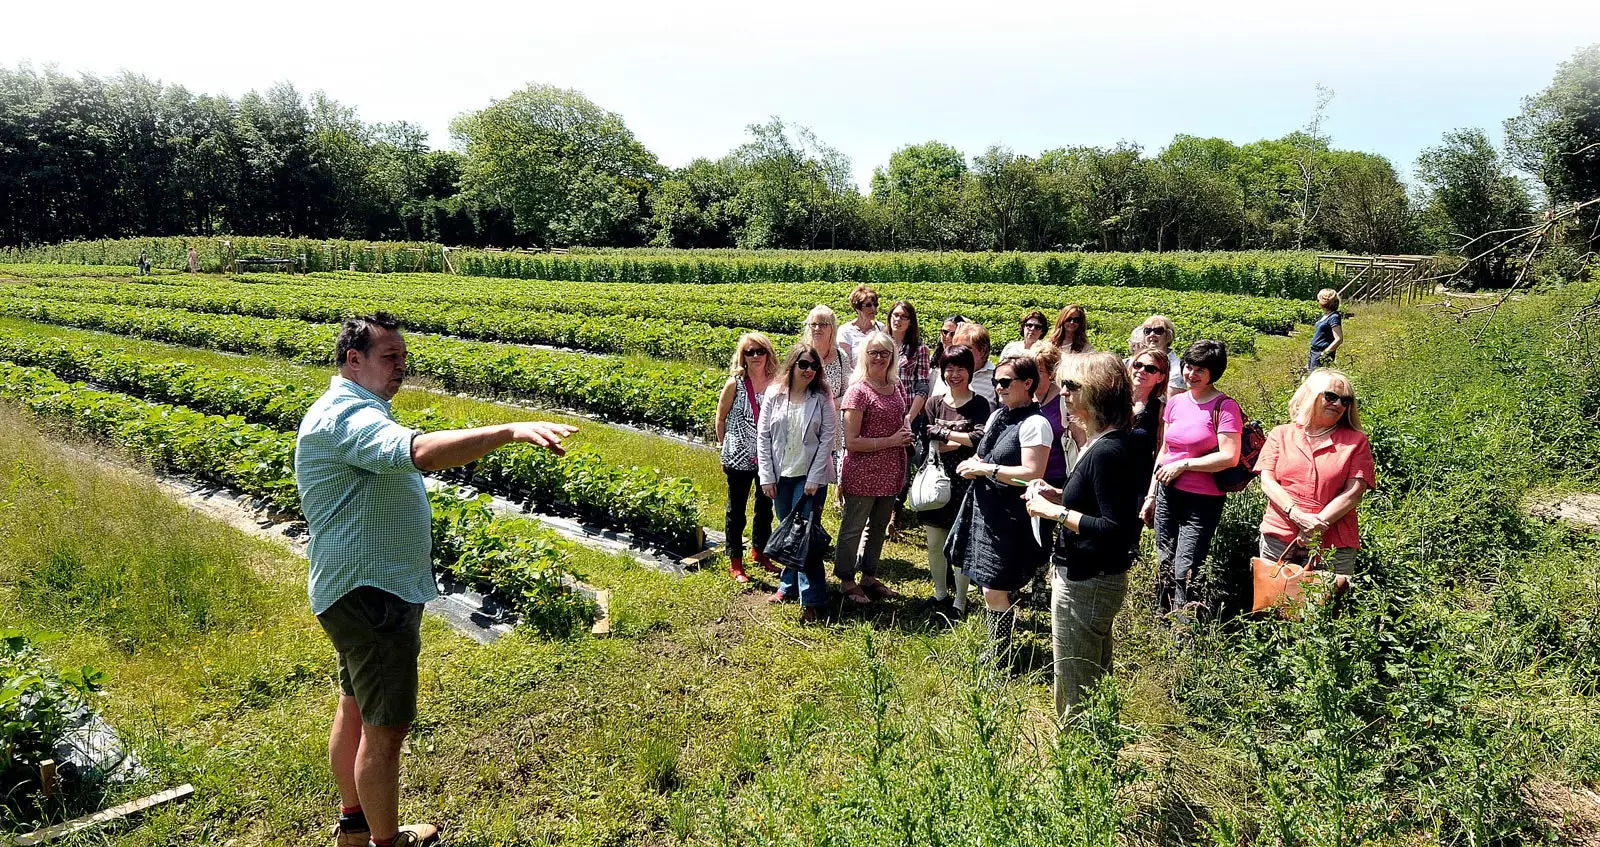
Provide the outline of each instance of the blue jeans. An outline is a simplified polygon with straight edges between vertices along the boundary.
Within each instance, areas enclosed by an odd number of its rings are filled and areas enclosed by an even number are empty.
[[[815,551],[804,569],[785,566],[779,580],[779,591],[786,596],[794,596],[797,590],[802,606],[819,607],[826,605],[826,574],[822,551]],[[827,486],[820,486],[816,492],[808,498],[804,493],[806,477],[786,477],[779,480],[774,505],[777,517],[780,522],[784,519],[798,506],[807,501],[807,507],[813,515],[820,515],[826,503]]]

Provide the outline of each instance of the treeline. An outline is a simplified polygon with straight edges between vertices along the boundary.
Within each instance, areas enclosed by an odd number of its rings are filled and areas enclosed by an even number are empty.
[[[1327,248],[1359,252],[1428,252],[1459,247],[1465,236],[1529,223],[1539,189],[1554,203],[1600,195],[1600,44],[1564,62],[1550,86],[1507,123],[1508,150],[1501,152],[1477,129],[1453,130],[1415,162],[1416,186],[1408,188],[1395,164],[1376,154],[1336,149],[1321,125],[1332,94],[1321,90],[1306,126],[1275,139],[1245,143],[1183,135],[1153,153],[1135,145],[1058,148],[1030,156],[996,145],[974,155],[935,140],[903,147],[876,169],[868,192],[858,190],[849,159],[808,130],[776,119],[750,126],[747,141],[723,156],[666,168],[615,115],[574,92],[536,84],[451,122],[455,151],[431,151],[420,128],[410,123],[370,124],[321,92],[306,97],[286,83],[232,101],[127,74],[111,79],[0,67],[0,244],[124,236],[242,233],[438,242],[456,245],[1118,251]],[[1479,269],[1486,276],[1504,276],[1509,258]],[[1537,186],[1513,173],[1512,166],[1538,177]]]

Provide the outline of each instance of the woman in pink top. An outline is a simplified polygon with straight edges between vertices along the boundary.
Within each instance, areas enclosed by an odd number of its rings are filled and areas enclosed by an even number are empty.
[[[1244,419],[1238,403],[1213,386],[1226,369],[1227,351],[1221,341],[1201,340],[1191,345],[1183,356],[1183,375],[1189,390],[1170,398],[1163,413],[1164,432],[1162,449],[1140,517],[1155,529],[1158,558],[1157,608],[1185,622],[1198,604],[1191,586],[1206,558],[1222,513],[1225,495],[1213,481],[1213,474],[1238,463]]]
[[[846,451],[840,479],[844,511],[837,543],[834,566],[845,598],[861,605],[870,602],[869,590],[883,598],[897,593],[877,579],[875,573],[897,494],[905,484],[907,451],[913,439],[907,418],[910,402],[904,386],[899,383],[897,357],[900,348],[887,333],[873,331],[860,343],[852,384],[842,400]]]
[[[1308,548],[1333,551],[1321,560],[1339,574],[1353,576],[1356,551],[1360,546],[1356,509],[1364,493],[1374,487],[1375,469],[1369,441],[1361,429],[1354,391],[1346,374],[1325,367],[1312,372],[1289,401],[1291,422],[1272,429],[1257,461],[1262,489],[1269,503],[1261,524],[1260,557],[1276,562],[1294,544],[1288,560],[1304,562]]]

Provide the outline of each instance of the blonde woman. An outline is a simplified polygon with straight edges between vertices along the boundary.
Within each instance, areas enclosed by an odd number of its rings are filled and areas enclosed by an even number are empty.
[[[1260,527],[1260,557],[1276,562],[1292,544],[1289,560],[1304,562],[1310,548],[1333,551],[1322,563],[1341,575],[1353,576],[1356,553],[1360,546],[1357,508],[1365,492],[1375,487],[1375,468],[1370,444],[1361,427],[1355,392],[1349,379],[1343,372],[1321,367],[1310,374],[1289,401],[1291,422],[1272,429],[1257,461],[1262,490],[1269,502]]]
[[[1308,363],[1308,370],[1313,371],[1320,367],[1333,364],[1337,350],[1342,344],[1343,338],[1340,294],[1332,289],[1322,289],[1317,296],[1317,300],[1324,313],[1314,326]]]
[[[1156,314],[1146,319],[1136,333],[1140,340],[1135,352],[1145,349],[1158,351],[1167,359],[1169,371],[1167,389],[1170,396],[1186,391],[1188,386],[1183,374],[1181,357],[1171,349],[1175,339],[1175,327],[1167,316]]]
[[[812,346],[817,352],[823,366],[823,374],[835,400],[840,400],[849,386],[848,376],[852,370],[852,361],[848,352],[839,344],[837,319],[833,310],[825,305],[817,305],[808,314],[799,340]]]
[[[876,320],[879,304],[879,296],[875,290],[864,284],[859,284],[849,296],[849,303],[855,313],[855,318],[840,329],[839,343],[855,358],[859,358],[860,349],[866,337],[874,332],[883,332],[887,330],[884,324]]]
[[[876,570],[896,497],[905,483],[907,451],[914,439],[906,416],[911,402],[899,379],[897,358],[900,346],[886,333],[876,331],[863,339],[851,385],[843,400],[846,453],[840,478],[844,512],[836,548],[835,567],[845,598],[860,605],[871,602],[869,591],[881,597],[895,596],[895,592],[876,578]]]
[[[720,395],[715,424],[716,437],[727,482],[727,498],[725,514],[726,549],[730,559],[730,574],[739,583],[749,583],[743,559],[743,535],[745,528],[745,511],[751,492],[755,488],[755,518],[752,530],[752,547],[756,561],[771,574],[782,572],[762,553],[773,527],[773,502],[758,486],[757,430],[762,399],[777,371],[775,351],[769,338],[759,331],[742,335],[730,363],[730,375]]]

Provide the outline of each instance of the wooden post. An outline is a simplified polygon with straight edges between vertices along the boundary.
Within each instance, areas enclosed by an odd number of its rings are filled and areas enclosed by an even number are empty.
[[[53,797],[59,791],[60,781],[56,762],[51,758],[40,762],[40,779],[45,799]]]

